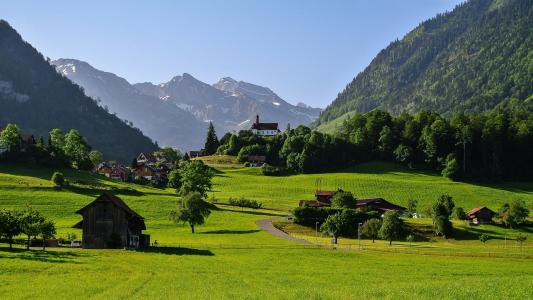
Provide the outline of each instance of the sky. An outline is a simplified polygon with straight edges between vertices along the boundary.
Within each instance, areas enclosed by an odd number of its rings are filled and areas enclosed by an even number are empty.
[[[346,85],[371,62],[377,53],[395,39],[400,38],[423,21],[445,11],[451,11],[461,0],[409,0],[297,1],[276,0],[148,1],[66,1],[0,1],[0,17],[8,21],[22,36],[47,58],[73,58],[85,61],[99,69],[117,74],[132,83],[145,82],[162,83],[186,72],[211,85],[224,76],[268,87],[290,103],[302,102],[317,107],[326,107]]]

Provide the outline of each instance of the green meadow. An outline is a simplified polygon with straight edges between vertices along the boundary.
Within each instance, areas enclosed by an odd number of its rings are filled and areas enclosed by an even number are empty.
[[[227,202],[229,197],[242,196],[262,202],[265,207],[287,211],[297,206],[299,200],[314,198],[315,189],[330,190],[340,188],[350,191],[358,198],[380,197],[397,204],[406,206],[409,198],[417,199],[420,212],[426,208],[442,194],[446,193],[452,196],[456,205],[462,207],[466,210],[479,206],[486,206],[497,211],[502,204],[517,199],[522,199],[529,203],[533,203],[533,182],[475,183],[453,182],[435,173],[424,172],[411,170],[399,165],[383,162],[372,162],[358,165],[344,170],[330,173],[314,174],[303,174],[280,177],[261,176],[260,168],[242,168],[231,164],[223,168],[220,163],[216,166],[221,170],[214,179],[214,190],[213,195],[223,202]],[[214,158],[207,158],[207,164]]]
[[[500,258],[477,256],[418,255],[407,251],[396,253],[377,251],[342,251],[302,244],[275,237],[259,228],[255,221],[284,215],[301,199],[311,198],[318,178],[323,189],[341,187],[351,190],[358,196],[380,196],[402,204],[409,196],[418,195],[419,202],[427,204],[444,189],[464,206],[485,204],[495,208],[508,199],[521,198],[532,204],[532,186],[525,183],[506,183],[504,187],[449,182],[435,175],[412,172],[390,165],[378,163],[359,166],[351,170],[328,174],[299,175],[279,178],[261,176],[258,170],[232,165],[218,166],[213,195],[224,202],[227,198],[243,196],[262,201],[267,209],[251,210],[222,205],[209,216],[206,224],[197,228],[197,233],[192,234],[187,226],[173,224],[167,216],[177,199],[174,191],[115,182],[83,172],[63,170],[72,187],[57,191],[49,180],[54,170],[10,165],[0,165],[0,208],[18,209],[30,204],[57,222],[59,237],[73,231],[80,236],[81,232],[70,227],[81,219],[74,212],[90,202],[104,190],[113,192],[144,217],[152,240],[158,240],[159,247],[136,251],[124,250],[90,250],[63,248],[51,248],[44,252],[37,248],[27,251],[20,245],[9,251],[6,244],[0,244],[0,295],[5,299],[90,297],[100,299],[130,298],[185,299],[322,299],[425,298],[458,299],[485,298],[529,299],[533,297],[533,263],[527,258]],[[448,242],[477,249],[479,241],[470,240]],[[447,242],[438,240],[433,244],[448,247]],[[340,240],[345,245],[354,244],[355,240]],[[394,247],[409,247],[399,241]],[[480,228],[487,231],[505,229]]]

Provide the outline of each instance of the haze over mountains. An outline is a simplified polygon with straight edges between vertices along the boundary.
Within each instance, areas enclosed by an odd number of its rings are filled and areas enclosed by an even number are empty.
[[[202,148],[207,121],[212,121],[219,135],[229,131],[249,128],[257,113],[262,120],[278,122],[282,129],[289,123],[293,126],[301,124],[308,125],[318,117],[321,109],[309,107],[303,104],[291,105],[281,98],[268,88],[240,81],[227,77],[212,85],[207,84],[186,73],[176,76],[166,83],[156,84],[148,82],[131,84],[115,74],[99,70],[82,61],[71,59],[59,59],[52,62],[56,67],[57,71],[84,88],[87,95],[99,100],[100,105],[106,107],[121,118],[132,122],[137,127],[160,144],[177,147],[187,150]]]

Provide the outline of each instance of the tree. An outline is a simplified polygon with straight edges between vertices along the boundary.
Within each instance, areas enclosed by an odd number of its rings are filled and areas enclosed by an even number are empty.
[[[489,236],[485,234],[481,234],[479,237],[480,243],[481,241],[484,245],[489,239]]]
[[[212,206],[203,199],[201,194],[197,192],[193,192],[187,194],[178,202],[177,209],[170,212],[170,219],[176,223],[188,223],[191,228],[192,233],[194,233],[194,227],[197,225],[201,225],[205,223],[205,219],[210,215]]]
[[[417,207],[418,201],[415,199],[410,198],[409,200],[408,198],[407,211],[411,217],[417,212]]]
[[[27,243],[26,248],[29,249],[30,243],[32,237],[37,237],[40,233],[41,228],[41,224],[46,220],[44,216],[38,211],[29,206],[23,211],[20,222],[21,233],[27,235]]]
[[[100,152],[96,150],[94,150],[89,153],[89,158],[93,165],[94,166],[98,166],[103,160],[103,154]]]
[[[521,248],[522,248],[523,243],[527,240],[527,236],[525,234],[521,233],[519,233],[516,237],[516,241],[519,243]]]
[[[468,218],[467,214],[466,213],[462,207],[455,207],[454,210],[453,215],[455,219],[460,220],[467,220]]]
[[[212,122],[209,122],[208,131],[207,130],[207,135],[204,147],[204,152],[206,155],[210,155],[215,154],[219,146],[219,142],[213,125]]]
[[[402,230],[403,222],[396,211],[387,211],[384,215],[381,227],[379,231],[379,236],[383,239],[389,241],[389,245],[392,245],[392,241],[400,237]]]
[[[51,180],[56,186],[57,187],[61,187],[64,185],[65,181],[65,179],[63,173],[59,172],[54,172],[51,178]]]
[[[56,129],[52,129],[49,134],[49,144],[53,147],[57,149],[63,149],[65,145],[65,139],[63,133],[61,129],[55,128]]]
[[[20,222],[21,224],[21,215],[19,212],[13,211],[4,210],[0,210],[0,237],[2,236],[6,238],[9,244],[10,248],[12,248],[13,238],[21,233]]]
[[[331,199],[331,207],[338,208],[354,208],[356,203],[356,201],[351,192],[339,190],[334,195]]]
[[[43,250],[45,250],[46,244],[46,240],[54,237],[56,233],[56,230],[54,222],[50,220],[44,220],[40,225],[39,229],[39,233],[43,240]]]
[[[298,173],[301,171],[300,158],[300,154],[298,153],[290,153],[287,157],[286,164],[287,170],[291,171],[292,172]]]
[[[13,124],[7,124],[7,125],[0,133],[0,146],[6,147],[9,151],[9,152],[14,153],[18,152],[20,149],[20,131],[17,125]]]
[[[402,144],[400,144],[394,151],[393,153],[395,158],[397,162],[405,164],[407,164],[411,169],[412,165],[413,156],[413,152],[412,148],[406,145]]]
[[[334,241],[334,244],[337,244],[338,238],[341,234],[346,226],[347,226],[346,222],[347,220],[343,216],[341,212],[338,212],[338,213],[328,216],[324,223],[322,224],[320,228],[321,232],[324,232],[328,234],[333,237]]]
[[[385,125],[382,129],[379,134],[378,144],[378,149],[385,155],[389,155],[393,148],[393,144],[394,140],[392,132],[389,126]]]
[[[432,206],[432,216],[433,222],[435,229],[435,234],[440,234],[444,236],[444,238],[451,236],[453,230],[453,226],[449,219],[452,213],[453,209],[455,205],[451,196],[444,194],[442,194]]]
[[[524,223],[529,215],[529,210],[523,200],[515,200],[509,204],[504,204],[500,210],[500,215],[502,220],[506,226],[512,228],[520,225]]]
[[[173,188],[177,190],[179,190],[181,186],[181,179],[180,170],[178,169],[174,169],[170,171],[168,175],[168,181],[167,186]]]
[[[167,162],[175,164],[181,157],[181,153],[177,150],[171,147],[164,147],[157,151],[153,154],[163,157]]]
[[[211,189],[212,185],[211,181],[213,174],[209,168],[200,160],[194,160],[180,168],[181,183],[180,192],[181,195],[185,195],[192,192],[198,192],[203,197],[207,197],[207,192]]]
[[[85,139],[77,130],[71,129],[65,136],[65,141],[64,150],[65,154],[69,160],[73,168],[87,170],[91,168],[92,164],[89,158],[90,147]]]
[[[228,144],[227,153],[229,155],[234,155],[238,154],[239,150],[239,143],[237,135],[233,134],[231,134]]]
[[[372,239],[372,243],[374,243],[376,238],[378,237],[380,229],[382,225],[382,223],[381,219],[374,218],[369,220],[368,220],[363,224],[361,229],[363,235]]]
[[[453,155],[448,155],[447,159],[446,160],[445,167],[442,171],[441,173],[443,177],[450,178],[448,179],[454,180],[458,179],[460,170],[459,164]]]

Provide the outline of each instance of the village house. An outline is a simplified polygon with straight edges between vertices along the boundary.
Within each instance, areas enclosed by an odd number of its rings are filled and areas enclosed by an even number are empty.
[[[101,162],[96,168],[96,173],[103,175],[111,179],[126,182],[129,178],[129,173],[130,175],[129,169],[122,165],[115,164],[111,164],[107,162]]]
[[[467,216],[472,224],[488,224],[492,223],[492,219],[496,213],[488,208],[486,207],[479,207],[471,209],[467,214]]]
[[[251,167],[253,167],[262,166],[266,161],[266,156],[262,155],[250,155],[247,157],[247,161],[249,162]]]
[[[382,198],[371,198],[369,199],[364,199],[356,200],[356,208],[364,208],[364,209],[376,211],[382,214],[388,211],[393,211],[402,212],[406,210],[406,208],[401,206],[399,206],[389,202]]]
[[[137,166],[134,171],[135,177],[140,177],[145,179],[148,180],[156,179],[157,176],[158,178],[158,172],[156,167],[146,164],[140,164],[142,165],[137,165]]]
[[[150,235],[142,234],[142,230],[146,230],[144,218],[127,206],[123,200],[107,192],[105,192],[92,202],[77,211],[76,213],[82,215],[83,219],[72,227],[82,229],[82,248],[137,248],[149,246],[150,242]]]
[[[252,125],[250,131],[254,134],[260,136],[274,136],[280,134],[281,132],[278,127],[278,123],[261,123],[259,120],[259,115],[256,115],[256,119],[254,123]]]
[[[203,156],[202,153],[202,151],[189,151],[188,154],[189,154],[189,158],[197,158]]]
[[[157,162],[157,160],[155,156],[151,153],[145,152],[141,153],[140,153],[136,159],[137,163],[140,164],[152,164]]]
[[[407,209],[389,202],[382,198],[371,198],[369,199],[364,199],[356,200],[355,208],[370,210],[376,211],[383,214],[387,211],[395,211],[402,212]],[[315,193],[315,200],[299,200],[299,207],[311,207],[315,208],[322,207],[327,207],[331,206],[331,198],[339,191],[327,191],[317,190]]]

